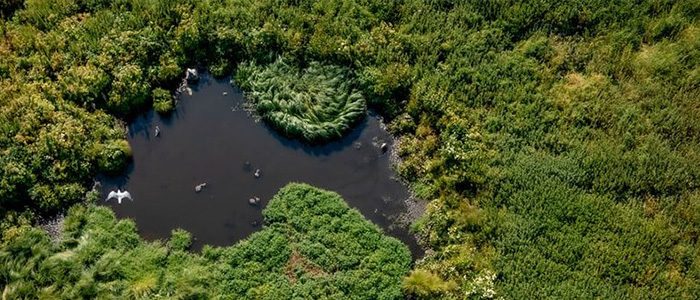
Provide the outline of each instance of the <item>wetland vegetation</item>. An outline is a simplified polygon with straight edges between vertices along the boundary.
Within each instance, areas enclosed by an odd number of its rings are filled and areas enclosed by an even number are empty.
[[[2,234],[0,280],[4,295],[26,296],[167,295],[174,298],[205,297],[208,290],[228,293],[256,298],[283,295],[316,298],[319,285],[327,298],[402,298],[402,294],[417,298],[616,298],[694,299],[700,292],[700,3],[695,0],[555,1],[551,0],[427,1],[323,0],[319,1],[249,0],[64,0],[54,1],[30,0],[0,2],[0,210]],[[418,196],[431,201],[425,215],[413,226],[430,252],[408,269],[405,250],[354,214],[349,220],[363,238],[349,240],[297,231],[300,240],[290,242],[275,224],[235,247],[206,249],[200,255],[181,251],[188,242],[187,234],[179,231],[166,243],[146,243],[138,237],[133,221],[116,221],[109,210],[82,204],[71,207],[61,239],[55,243],[33,225],[39,216],[51,214],[75,204],[89,202],[92,179],[99,172],[121,172],[131,155],[122,120],[154,105],[160,112],[170,109],[160,89],[173,90],[186,67],[205,65],[217,77],[238,73],[250,92],[267,120],[290,135],[312,140],[343,133],[360,106],[374,108],[390,121],[390,130],[399,137],[399,172]],[[340,242],[365,250],[366,257],[325,255]],[[293,81],[340,93],[315,99],[294,88]],[[280,246],[280,253],[255,252],[254,243]],[[312,74],[334,74],[348,79],[329,84]],[[304,101],[285,102],[281,89]],[[313,128],[318,122],[330,122],[325,134]],[[305,247],[307,256],[296,256],[292,249]],[[297,263],[286,274],[282,266],[290,260]],[[329,241],[321,248],[303,241]],[[375,266],[393,265],[387,272]],[[357,270],[335,274],[330,270]]]
[[[171,238],[163,242],[144,242],[138,235],[135,223],[129,219],[117,220],[110,209],[89,204],[73,206],[64,221],[62,237],[53,242],[45,231],[34,228],[19,232],[10,232],[0,254],[0,276],[5,282],[3,299],[40,298],[153,298],[164,297],[174,299],[215,298],[256,299],[401,299],[401,278],[410,268],[411,256],[406,246],[396,239],[385,236],[377,226],[365,220],[359,212],[348,207],[339,195],[303,184],[290,184],[279,191],[264,210],[265,227],[234,247],[220,248],[206,247],[196,254],[187,251],[191,241],[190,233],[180,230],[173,230]]]

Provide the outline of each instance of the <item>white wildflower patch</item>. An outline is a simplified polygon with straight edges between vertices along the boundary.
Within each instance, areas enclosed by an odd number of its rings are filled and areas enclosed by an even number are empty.
[[[496,296],[495,284],[496,274],[495,272],[489,270],[485,270],[475,277],[472,281],[468,283],[464,290],[465,292],[465,297],[476,296],[483,299],[494,299]]]

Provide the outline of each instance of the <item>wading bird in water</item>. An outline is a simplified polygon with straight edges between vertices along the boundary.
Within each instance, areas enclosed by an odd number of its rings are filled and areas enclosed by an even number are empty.
[[[118,202],[118,204],[121,204],[122,200],[122,199],[127,198],[132,201],[133,201],[133,199],[128,191],[123,191],[123,192],[119,189],[116,191],[112,191],[110,192],[105,200],[106,201],[107,201],[113,198],[116,198]]]

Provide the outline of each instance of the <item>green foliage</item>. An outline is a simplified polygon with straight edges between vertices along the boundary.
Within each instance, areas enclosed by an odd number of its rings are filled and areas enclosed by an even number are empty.
[[[30,208],[36,211],[52,211],[61,206],[81,200],[85,190],[84,184],[91,174],[101,168],[112,170],[124,164],[129,152],[128,144],[121,139],[123,132],[114,120],[104,113],[99,112],[89,113],[70,102],[58,99],[52,102],[33,89],[28,88],[26,93],[11,91],[0,91],[5,99],[13,99],[0,108],[2,155],[0,159],[0,197],[3,204],[0,213],[4,214],[6,209]]]
[[[355,83],[349,70],[345,68],[312,62],[307,68],[300,70],[280,57],[277,61],[266,66],[249,63],[240,64],[236,76],[236,80],[255,104],[257,110],[263,118],[289,136],[297,137],[309,142],[322,141],[340,137],[355,123],[365,115],[366,107],[365,99],[355,87]]]
[[[161,114],[168,114],[174,110],[174,101],[173,97],[170,92],[161,88],[157,88],[152,91],[153,105],[155,111]]]
[[[525,297],[529,295],[564,297],[573,292],[586,298],[617,298],[631,296],[635,298],[653,293],[666,298],[682,297],[683,290],[698,287],[679,274],[674,277],[667,276],[678,271],[677,266],[683,265],[684,254],[673,254],[668,250],[684,246],[689,242],[682,236],[683,228],[689,226],[688,219],[670,219],[663,210],[674,211],[674,200],[667,198],[628,199],[620,203],[610,196],[581,191],[573,182],[586,178],[585,170],[577,166],[574,159],[553,157],[536,153],[528,156],[520,155],[500,187],[504,190],[497,194],[494,205],[510,207],[508,211],[490,217],[483,226],[495,229],[489,237],[503,253],[495,264],[503,271],[502,286],[516,297]],[[540,282],[547,283],[545,288],[524,288],[536,276]],[[692,273],[693,266],[686,264],[682,268]],[[531,267],[533,259],[541,264],[535,268]],[[630,282],[638,284],[635,289],[626,285]],[[571,270],[563,271],[561,266],[572,266]],[[495,224],[510,224],[501,227]]]
[[[15,1],[3,2],[0,45],[0,124],[0,201],[0,217],[5,220],[6,213],[25,215],[58,210],[82,199],[90,178],[100,171],[115,173],[122,170],[130,156],[129,146],[124,139],[124,125],[105,112],[121,115],[132,113],[146,105],[151,96],[151,87],[169,86],[182,74],[181,59],[169,45],[174,39],[172,28],[178,24],[177,17],[187,4],[176,6],[156,1],[121,1],[113,4],[109,1],[67,1],[26,1],[23,6]],[[159,101],[161,110],[169,102]],[[157,95],[162,97],[162,90],[158,90]]]
[[[159,242],[147,243],[140,240],[133,221],[127,220],[117,221],[109,208],[93,206],[86,207],[74,206],[64,221],[64,234],[57,243],[51,242],[46,234],[39,229],[25,228],[23,232],[5,241],[0,249],[1,272],[5,296],[12,298],[39,298],[44,297],[73,298],[142,297],[161,295],[169,295],[173,297],[185,297],[197,295],[195,288],[187,287],[187,283],[197,283],[200,288],[208,288],[211,281],[218,274],[213,267],[207,272],[203,269],[211,264],[200,257],[178,250],[167,251]]]
[[[405,278],[403,282],[403,289],[409,294],[414,296],[419,299],[431,299],[448,293],[457,288],[456,284],[453,282],[446,282],[438,276],[424,270],[419,269],[411,272],[410,275]]]
[[[180,229],[176,229],[172,231],[170,240],[169,240],[167,245],[169,249],[176,251],[183,251],[188,249],[191,244],[192,238],[191,234],[184,230]]]
[[[140,107],[144,105],[149,93],[149,85],[144,83],[142,70],[137,65],[126,65],[115,71],[115,77],[112,85],[112,89],[109,94],[107,105],[109,109],[119,113],[128,113],[131,109]]]
[[[64,98],[87,106],[88,103],[96,103],[99,98],[105,90],[110,82],[107,74],[99,68],[92,65],[87,65],[83,66],[72,66],[59,75],[59,82]]]
[[[700,141],[696,115],[686,114],[699,94],[698,85],[685,80],[696,72],[698,21],[684,17],[678,28],[655,38],[655,24],[688,3],[678,3],[651,20],[638,9],[627,9],[624,14],[643,14],[618,20],[615,25],[582,25],[595,34],[578,36],[575,28],[545,23],[529,33],[523,31],[513,36],[510,48],[488,40],[487,32],[496,33],[497,24],[466,32],[460,37],[449,36],[454,47],[436,71],[425,75],[414,84],[407,111],[418,124],[414,133],[403,136],[399,151],[405,161],[399,169],[404,176],[417,179],[416,191],[435,200],[418,226],[424,240],[438,251],[418,264],[417,269],[428,271],[445,281],[456,281],[458,290],[440,296],[457,298],[490,278],[482,270],[496,270],[495,292],[510,298],[644,298],[687,298],[697,291],[697,269],[691,263],[679,268],[685,249],[694,242],[694,224],[687,216],[687,203],[694,202],[699,176],[697,152],[691,149]],[[649,40],[640,41],[640,36],[628,33],[635,28],[649,28]],[[456,15],[460,7],[447,12]],[[499,28],[513,34],[513,28]],[[680,60],[681,53],[693,53]],[[406,290],[420,296],[416,289]]]
[[[392,299],[402,298],[400,287],[401,279],[409,270],[411,258],[407,248],[397,240],[383,235],[378,227],[364,220],[357,210],[349,208],[339,195],[302,184],[291,184],[280,190],[269,203],[263,213],[267,228],[235,247],[224,250],[223,259],[234,268],[227,274],[236,284],[229,286],[230,291],[242,297],[270,299],[290,299],[294,298],[313,299],[325,298]]]
[[[131,157],[131,149],[127,141],[122,140],[118,140],[107,144],[95,146],[98,148],[98,165],[100,171],[110,174],[115,174],[123,170]]]
[[[700,122],[697,101],[700,97],[700,2],[692,0],[666,1],[557,1],[549,0],[477,1],[394,1],[356,0],[284,1],[272,0],[168,1],[63,1],[3,1],[0,28],[0,207],[4,228],[30,222],[34,214],[80,201],[90,177],[99,170],[118,170],[128,156],[122,125],[104,111],[122,116],[147,105],[152,88],[169,86],[186,65],[205,64],[217,75],[226,75],[237,68],[237,78],[268,121],[290,135],[311,140],[341,135],[369,104],[393,120],[390,128],[399,134],[399,171],[418,195],[433,201],[416,229],[432,253],[417,263],[414,274],[406,280],[405,291],[417,297],[464,298],[694,298],[700,288],[697,238],[700,177]],[[311,296],[317,290],[348,297],[347,289],[314,282],[294,290],[288,278],[307,283],[313,271],[332,262],[342,266],[354,260],[324,255],[327,244],[310,244],[288,273],[280,273],[278,263],[299,252],[272,230],[260,234],[250,250],[272,243],[278,252],[259,253],[259,259],[246,265],[246,273],[235,273],[226,288],[246,290],[248,298]],[[131,289],[119,284],[99,286],[87,270],[75,283],[78,291],[63,298],[104,298],[104,290],[130,290],[133,298],[157,292],[170,297],[200,296],[208,290],[199,284],[216,267],[185,268],[194,274],[178,282],[183,268],[147,275]],[[67,280],[74,280],[79,268],[59,260],[44,266],[45,281],[60,280],[51,269],[66,269]],[[103,278],[122,278],[125,272],[105,263],[118,257],[118,251],[106,257],[97,274]],[[81,258],[93,262],[103,259],[95,246],[86,246]],[[13,295],[28,295],[35,287],[31,283],[12,284]],[[209,259],[236,252],[210,248],[201,254]],[[26,233],[25,242],[47,245],[39,233]],[[2,238],[16,237],[26,231],[13,227]],[[50,246],[24,250],[48,256]],[[41,296],[48,298],[59,291],[46,288]],[[105,245],[117,245],[105,237]]]
[[[3,296],[11,298],[39,298],[52,296],[62,298],[159,298],[206,298],[219,297],[241,299],[310,299],[331,298],[376,299],[401,299],[400,280],[408,272],[411,259],[407,247],[395,239],[385,236],[377,226],[368,222],[354,209],[349,208],[339,195],[302,184],[290,184],[279,191],[263,212],[266,222],[266,228],[234,246],[223,248],[205,247],[201,255],[185,252],[191,241],[191,235],[182,229],[174,230],[168,243],[142,241],[138,236],[135,224],[129,220],[117,220],[108,208],[96,206],[73,206],[64,221],[63,235],[58,242],[52,242],[44,231],[26,226],[12,229],[0,246],[0,283],[4,287]]]

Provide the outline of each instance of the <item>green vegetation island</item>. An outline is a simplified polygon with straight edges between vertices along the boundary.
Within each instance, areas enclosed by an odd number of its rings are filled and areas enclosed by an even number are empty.
[[[0,292],[2,299],[157,298],[190,299],[696,299],[700,293],[700,0],[555,1],[551,0],[314,0],[5,0],[0,2]],[[201,68],[218,77],[232,76],[261,118],[284,135],[310,143],[323,143],[342,137],[372,109],[382,116],[397,139],[397,171],[416,197],[430,201],[425,214],[411,225],[427,253],[414,262],[406,246],[385,234],[334,193],[296,182],[281,189],[264,210],[264,227],[246,239],[228,247],[204,247],[200,253],[190,252],[191,235],[175,227],[169,240],[148,242],[139,237],[135,222],[117,219],[109,208],[95,204],[99,195],[92,187],[95,175],[123,173],[132,155],[124,122],[151,107],[164,115],[176,108],[175,93],[188,68]],[[54,237],[38,226],[40,220],[67,211],[61,232]]]

